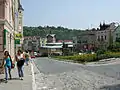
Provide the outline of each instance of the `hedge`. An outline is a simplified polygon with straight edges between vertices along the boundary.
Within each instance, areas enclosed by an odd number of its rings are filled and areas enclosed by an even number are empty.
[[[102,59],[115,58],[120,58],[120,52],[106,52],[103,54],[85,54],[81,55],[67,56],[57,56],[56,58],[60,59],[61,61],[61,59],[64,60],[72,60],[74,62],[81,62],[79,63],[89,62],[98,61]]]

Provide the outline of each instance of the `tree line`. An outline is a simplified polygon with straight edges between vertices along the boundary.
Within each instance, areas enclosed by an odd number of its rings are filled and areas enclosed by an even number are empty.
[[[56,34],[56,39],[59,40],[67,40],[65,39],[70,40],[74,39],[72,38],[78,36],[82,31],[83,30],[71,29],[65,28],[60,26],[56,27],[52,26],[46,26],[42,27],[44,26],[32,27],[24,26],[23,29],[23,35],[26,36],[37,36],[46,37],[47,34]]]

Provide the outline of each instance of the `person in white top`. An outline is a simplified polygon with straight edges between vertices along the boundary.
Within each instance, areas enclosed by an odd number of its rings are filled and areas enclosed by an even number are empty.
[[[16,57],[17,65],[19,78],[22,80],[23,80],[24,75],[23,68],[25,60],[25,58],[23,52],[20,50],[18,50]]]

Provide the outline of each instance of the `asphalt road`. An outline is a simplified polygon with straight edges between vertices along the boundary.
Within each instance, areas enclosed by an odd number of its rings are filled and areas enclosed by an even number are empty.
[[[87,69],[96,73],[105,75],[116,79],[120,79],[120,64],[117,64],[113,65],[108,65],[94,66],[88,66]]]
[[[66,72],[76,70],[82,70],[84,69],[80,68],[82,66],[78,65],[65,63],[56,61],[49,58],[38,58],[34,61],[37,61],[35,63],[37,64],[38,68],[42,73],[47,74],[54,74]]]
[[[57,89],[55,90],[120,90],[120,66],[119,64],[115,65],[110,65],[92,66],[88,66],[76,64],[66,63],[50,59],[51,58],[38,58],[34,60],[40,72],[46,77],[47,77],[47,81],[46,81],[48,85],[47,87],[51,87],[51,85]],[[51,80],[51,77],[54,82],[54,86],[53,83],[51,84],[49,84],[49,81]],[[61,85],[64,88],[60,88]],[[60,83],[58,84],[56,86],[56,83]],[[44,90],[44,89],[42,89],[40,90]],[[48,90],[46,88],[45,90]],[[56,79],[57,77],[57,81]],[[62,85],[61,83],[62,81]],[[53,90],[52,88],[51,90]]]

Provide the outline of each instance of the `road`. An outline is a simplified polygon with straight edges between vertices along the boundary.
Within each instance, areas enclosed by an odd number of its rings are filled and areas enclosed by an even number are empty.
[[[37,66],[40,72],[39,74],[36,74],[36,81],[38,90],[120,90],[120,66],[119,64],[111,65],[92,66],[87,66],[79,64],[68,63],[54,60],[49,58],[37,58],[36,60],[35,58],[35,63]]]

